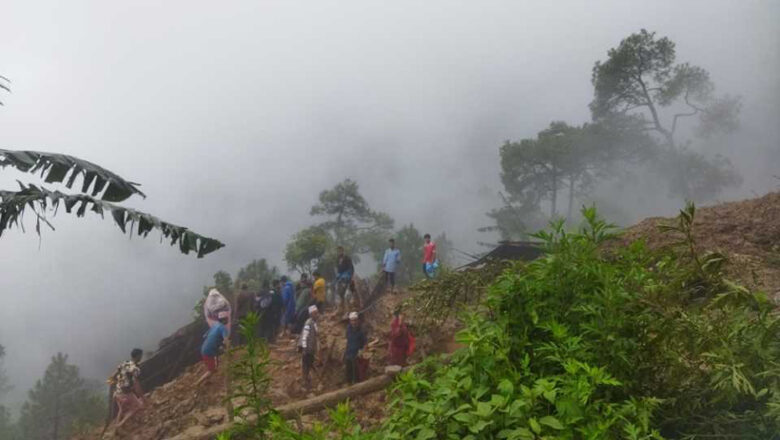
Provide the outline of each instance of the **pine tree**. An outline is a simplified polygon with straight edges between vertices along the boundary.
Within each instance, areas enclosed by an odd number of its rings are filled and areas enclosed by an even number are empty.
[[[28,400],[23,405],[19,422],[19,427],[23,438],[31,440],[58,440],[67,438],[72,433],[75,426],[92,422],[97,422],[101,419],[100,400],[96,399],[93,390],[85,380],[80,377],[78,367],[67,363],[68,358],[66,354],[58,353],[51,361],[45,372],[43,379],[37,381],[34,387],[29,391]]]

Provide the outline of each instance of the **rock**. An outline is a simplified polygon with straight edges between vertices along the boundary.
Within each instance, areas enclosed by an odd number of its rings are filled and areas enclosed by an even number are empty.
[[[215,407],[207,410],[204,414],[207,421],[207,426],[212,426],[222,422],[226,417],[225,411],[223,408]]]
[[[385,374],[395,375],[396,374],[400,373],[402,369],[402,367],[398,365],[389,365],[385,367]]]

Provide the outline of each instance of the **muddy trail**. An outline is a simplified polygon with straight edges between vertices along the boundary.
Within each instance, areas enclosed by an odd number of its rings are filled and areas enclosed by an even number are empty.
[[[198,387],[194,385],[206,370],[201,362],[189,367],[177,378],[146,394],[144,410],[133,417],[122,427],[117,429],[112,425],[101,435],[103,428],[72,438],[72,440],[166,439],[183,434],[194,438],[208,428],[227,422],[224,364],[220,366],[218,373]],[[312,375],[312,391],[306,392],[301,381],[301,356],[297,350],[297,335],[279,337],[268,346],[272,365],[268,372],[272,380],[268,396],[275,407],[321,395],[347,386],[342,358],[345,347],[346,320],[331,307],[319,319],[321,358]],[[368,379],[382,375],[387,364],[387,344],[393,311],[408,295],[403,290],[395,294],[382,294],[363,315],[363,325],[369,341],[362,357],[369,359]],[[357,420],[365,427],[376,426],[384,416],[385,392],[381,391],[355,397],[351,400]],[[415,335],[417,348],[408,361],[413,364],[429,354],[451,349],[454,327],[434,335]],[[302,426],[310,426],[313,422],[328,417],[325,410],[301,417]],[[414,333],[414,323],[410,322],[410,330]]]

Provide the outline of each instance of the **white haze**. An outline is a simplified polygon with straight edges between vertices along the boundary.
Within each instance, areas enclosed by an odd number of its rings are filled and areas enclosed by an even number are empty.
[[[724,194],[723,200],[762,194],[779,186],[772,174],[780,174],[780,30],[780,3],[771,1],[369,2],[202,2],[12,1],[0,8],[0,73],[13,81],[0,112],[0,147],[62,152],[90,160],[142,184],[149,198],[128,204],[223,240],[228,247],[199,261],[153,239],[128,239],[106,218],[75,219],[60,213],[41,240],[32,232],[8,231],[0,240],[0,343],[7,348],[6,370],[17,388],[6,400],[19,402],[57,351],[64,351],[89,377],[101,378],[135,346],[153,350],[158,340],[189,320],[191,307],[218,268],[234,272],[253,258],[265,257],[282,268],[281,253],[291,234],[312,222],[307,212],[320,191],[347,177],[355,178],[372,207],[391,213],[399,226],[411,222],[434,235],[444,230],[460,250],[480,251],[477,241],[492,239],[475,231],[489,222],[483,213],[499,204],[499,147],[504,140],[531,137],[555,119],[577,124],[588,121],[592,64],[629,34],[645,27],[677,42],[678,59],[708,68],[719,91],[743,96],[742,130],[710,148],[730,156],[746,180],[740,188]],[[632,219],[673,213],[678,203],[655,194],[620,201]],[[6,189],[24,175],[3,170],[0,181]]]

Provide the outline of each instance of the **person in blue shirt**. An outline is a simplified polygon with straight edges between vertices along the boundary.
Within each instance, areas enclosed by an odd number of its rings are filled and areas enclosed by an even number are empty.
[[[282,326],[283,324],[285,335],[289,331],[291,332],[295,324],[296,308],[295,288],[293,283],[286,276],[282,276],[281,279],[282,287],[282,291],[281,293],[283,305]]]
[[[389,285],[390,287],[391,293],[395,293],[395,273],[401,261],[400,250],[395,247],[395,241],[391,238],[389,242],[390,247],[385,251],[382,264],[382,268],[385,276],[385,286]]]
[[[224,344],[229,348],[229,330],[227,325],[230,314],[228,311],[220,311],[217,317],[218,319],[205,335],[204,341],[201,348],[201,357],[207,369],[206,373],[195,383],[197,387],[216,372],[218,367],[218,357],[220,347]]]

